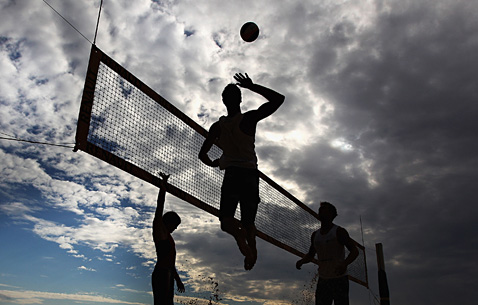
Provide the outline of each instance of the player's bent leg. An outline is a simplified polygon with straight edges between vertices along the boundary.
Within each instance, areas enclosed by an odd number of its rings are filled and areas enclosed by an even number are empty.
[[[249,246],[251,250],[251,257],[249,258],[246,257],[244,266],[246,270],[251,270],[255,264],[257,259],[256,236],[257,231],[254,223],[257,212],[260,199],[258,195],[258,188],[257,190],[253,184],[253,187],[247,188],[246,187],[244,196],[242,196],[241,201],[241,219],[242,225],[246,232],[246,239]]]
[[[255,225],[253,224],[244,224],[243,227],[245,228],[246,232],[246,239],[248,244],[253,251],[253,255],[257,258],[256,239],[256,234],[257,230]]]
[[[232,235],[235,239],[240,251],[244,256],[249,257],[252,255],[249,247],[246,240],[246,234],[244,229],[242,229],[234,219],[234,218],[229,217],[225,217],[221,219],[221,228],[223,231],[228,233]]]
[[[234,222],[232,218],[229,217],[225,217],[221,219],[221,230],[234,236],[236,235],[237,227],[236,229],[237,225]]]
[[[246,270],[251,270],[254,266],[257,260],[257,255],[256,238],[255,240],[256,232],[256,228],[254,224],[243,224],[244,229],[245,227],[246,233],[246,237],[247,243],[251,251],[251,257],[246,257],[245,259],[244,266]]]

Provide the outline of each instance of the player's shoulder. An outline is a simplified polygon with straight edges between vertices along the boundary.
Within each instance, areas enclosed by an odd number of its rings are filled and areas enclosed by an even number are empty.
[[[246,122],[246,124],[257,124],[258,122],[261,118],[259,111],[256,109],[252,109],[254,110],[250,110],[244,113],[243,114],[242,122]]]
[[[241,115],[243,115],[243,118],[254,116],[258,114],[258,109],[251,109],[253,110],[249,110],[245,112]]]
[[[214,129],[219,129],[220,127],[220,120],[219,120],[215,122],[211,125],[210,130],[211,131],[216,130]]]
[[[336,230],[337,234],[348,234],[348,232],[345,228],[338,225],[336,225]]]
[[[209,129],[208,136],[207,136],[209,139],[216,138],[219,136],[220,132],[220,127],[219,120],[211,125]]]
[[[319,231],[320,233],[320,229],[316,230],[311,234],[311,239],[313,240],[317,234]]]
[[[344,228],[339,226],[337,226],[336,235],[338,240],[343,244],[345,244],[350,238],[348,231]]]

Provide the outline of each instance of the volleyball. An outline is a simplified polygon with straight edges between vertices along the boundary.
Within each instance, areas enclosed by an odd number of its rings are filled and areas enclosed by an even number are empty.
[[[259,29],[257,25],[253,22],[247,22],[241,27],[240,31],[240,35],[243,40],[247,42],[252,42],[258,38],[259,33]]]

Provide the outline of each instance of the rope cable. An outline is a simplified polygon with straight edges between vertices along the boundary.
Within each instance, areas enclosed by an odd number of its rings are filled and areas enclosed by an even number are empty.
[[[45,0],[41,0],[46,4],[55,12],[67,23],[81,35],[85,39],[91,44],[94,44],[84,35],[72,24],[56,10]]]
[[[34,144],[38,144],[54,146],[70,148],[73,148],[73,146],[68,146],[71,145],[75,145],[72,143],[58,144],[43,142],[34,141],[19,139],[14,138],[10,138],[0,137],[1,140],[7,140],[21,142],[25,142]]]
[[[11,138],[15,138],[15,136],[2,132],[0,132],[0,134],[11,137]]]
[[[371,294],[374,299],[376,303],[376,304],[380,304],[380,300],[377,297],[377,296],[374,291],[370,288],[368,288],[369,293],[369,297]]]

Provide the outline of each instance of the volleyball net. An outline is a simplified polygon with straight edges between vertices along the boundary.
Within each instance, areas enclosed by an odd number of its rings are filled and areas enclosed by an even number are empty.
[[[75,151],[79,149],[123,170],[143,180],[159,187],[159,173],[163,172],[171,175],[167,189],[169,193],[209,213],[218,216],[223,171],[204,165],[198,158],[198,153],[207,134],[206,130],[100,50],[93,44],[91,52],[80,109],[77,129]],[[260,173],[260,202],[256,219],[257,235],[262,239],[300,257],[309,251],[311,233],[319,228],[319,224],[316,213],[264,174]],[[361,245],[357,243],[360,255],[349,267],[349,279],[368,287],[365,251]],[[209,152],[211,159],[220,158],[222,150],[215,144]],[[235,217],[240,220],[239,207]]]

